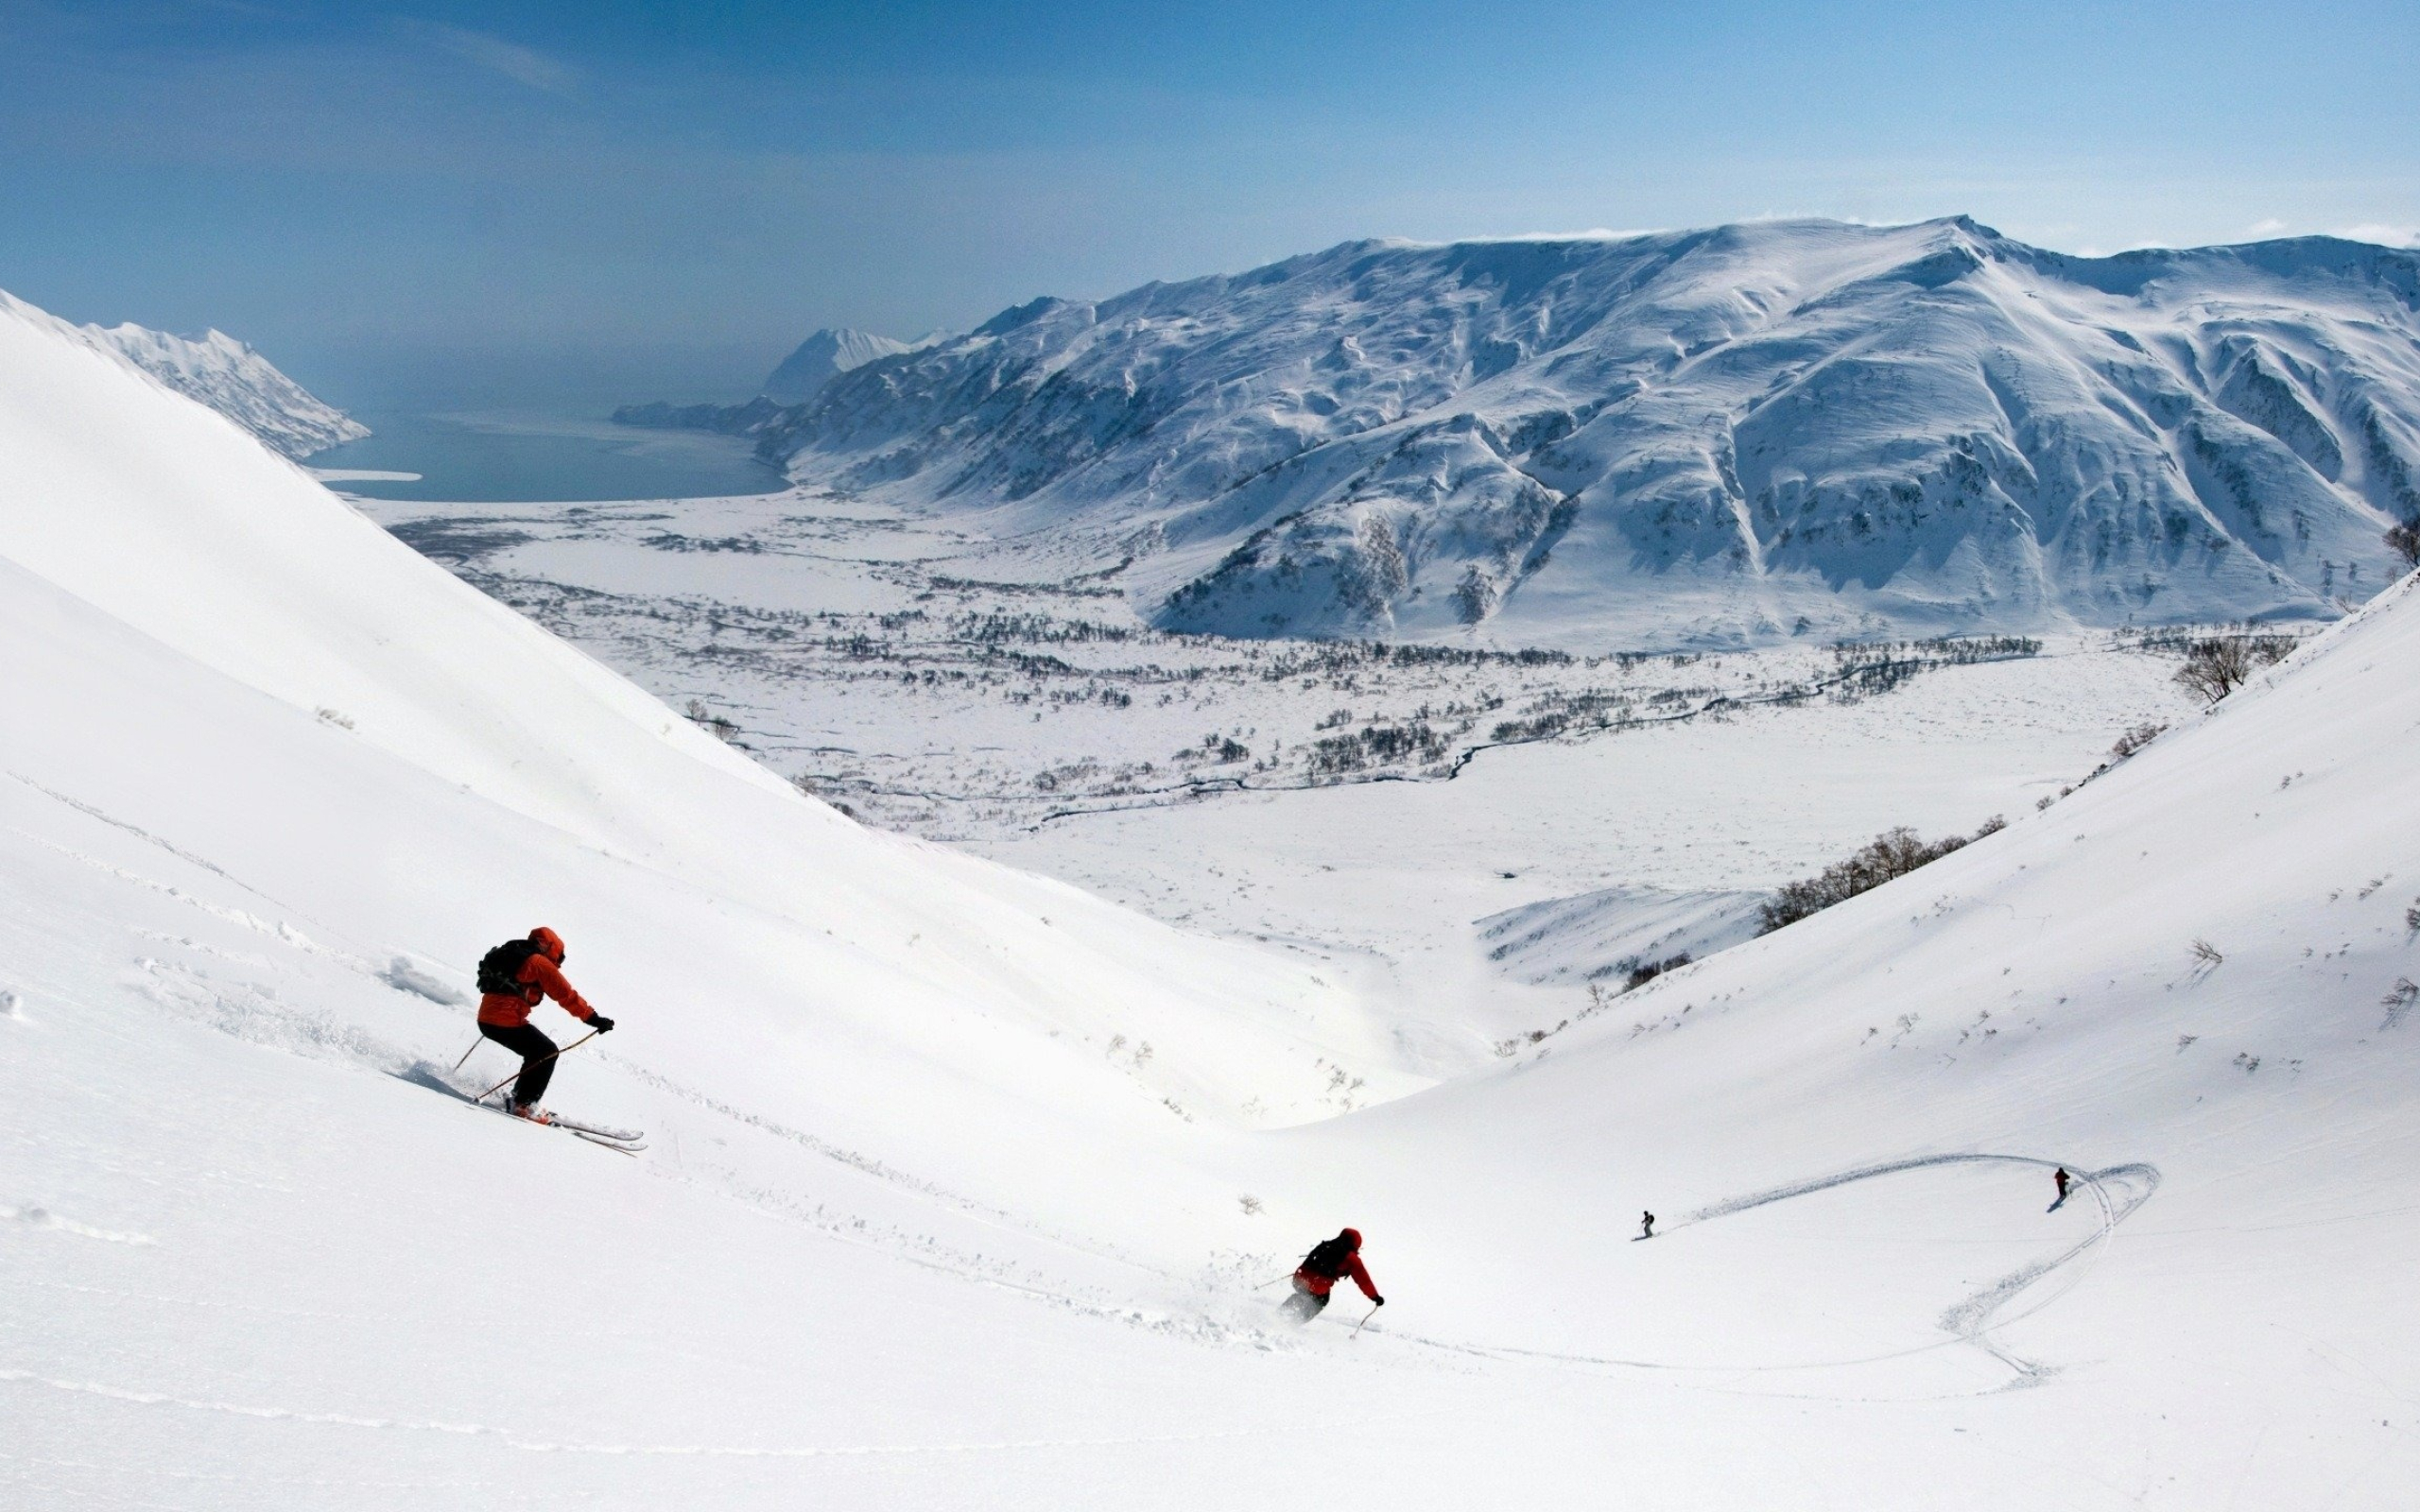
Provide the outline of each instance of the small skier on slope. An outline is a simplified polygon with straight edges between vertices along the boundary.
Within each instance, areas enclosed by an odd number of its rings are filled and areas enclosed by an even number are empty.
[[[1650,1211],[1643,1211],[1642,1238],[1651,1238],[1653,1234],[1653,1224],[1656,1216]]]
[[[1358,1253],[1362,1242],[1359,1230],[1346,1227],[1337,1236],[1314,1246],[1292,1277],[1294,1293],[1283,1306],[1302,1323],[1310,1322],[1327,1304],[1336,1282],[1349,1276],[1375,1306],[1384,1306],[1384,1297],[1376,1292]]]
[[[2062,1166],[2055,1170],[2053,1178],[2056,1189],[2058,1203],[2064,1203],[2067,1196],[2070,1180],[2068,1173]]]
[[[521,940],[510,941],[489,952],[479,964],[477,984],[482,993],[476,1015],[481,1035],[523,1056],[523,1069],[506,1102],[506,1112],[542,1124],[554,1121],[538,1104],[550,1081],[558,1048],[554,1041],[529,1022],[530,1009],[548,997],[596,1033],[611,1032],[615,1022],[594,1009],[559,971],[566,951],[561,936],[543,925]]]

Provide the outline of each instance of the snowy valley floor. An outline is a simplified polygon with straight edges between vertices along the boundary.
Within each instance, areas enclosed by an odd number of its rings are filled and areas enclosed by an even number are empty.
[[[978,522],[911,518],[805,490],[753,498],[530,507],[354,501],[409,542],[679,706],[704,713],[765,764],[875,822],[1061,878],[1175,924],[1297,952],[1379,1006],[1366,1054],[1424,1078],[1472,1070],[1507,1039],[1561,1022],[1622,979],[1616,964],[1741,938],[1762,895],[1899,824],[1937,836],[2027,813],[2093,771],[2128,729],[2187,719],[2199,706],[2171,684],[2174,637],[2105,636],[1582,657],[1480,645],[1400,647],[1165,635],[1144,627],[1116,592],[1048,556],[1053,547],[986,539]]]

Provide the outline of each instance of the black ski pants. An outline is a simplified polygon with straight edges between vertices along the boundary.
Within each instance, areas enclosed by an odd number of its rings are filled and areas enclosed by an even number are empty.
[[[1298,1279],[1294,1282],[1294,1293],[1284,1304],[1286,1310],[1303,1323],[1307,1323],[1319,1314],[1328,1304],[1330,1297],[1328,1294],[1313,1292]]]
[[[557,1045],[550,1038],[527,1023],[508,1026],[483,1022],[478,1027],[483,1036],[524,1057],[524,1066],[511,1093],[513,1101],[524,1106],[541,1101],[555,1068]]]

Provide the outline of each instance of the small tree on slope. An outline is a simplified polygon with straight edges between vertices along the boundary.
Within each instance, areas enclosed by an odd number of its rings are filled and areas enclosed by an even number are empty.
[[[2256,669],[2277,662],[2292,650],[2295,643],[2290,636],[2227,635],[2198,640],[2190,644],[2185,663],[2174,676],[2175,681],[2203,699],[2206,705],[2213,706],[2245,682]]]
[[[2385,533],[2386,543],[2402,560],[2407,570],[2420,566],[2420,519],[2397,523]]]
[[[2006,826],[1996,816],[1979,828],[1973,836],[1951,836],[1936,841],[1923,841],[1911,828],[1898,827],[1883,833],[1845,860],[1833,864],[1816,876],[1786,885],[1760,908],[1761,933],[1769,933],[1915,869]]]

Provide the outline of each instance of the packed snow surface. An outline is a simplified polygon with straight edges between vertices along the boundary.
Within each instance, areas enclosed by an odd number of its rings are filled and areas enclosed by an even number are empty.
[[[2381,529],[2420,514],[2420,254],[2325,238],[2078,259],[2029,247],[1962,217],[1895,228],[1785,220],[1643,236],[1425,245],[1358,241],[1235,275],[1150,285],[1100,301],[1040,299],[925,350],[864,363],[787,411],[752,413],[747,428],[802,481],[1060,545],[1115,582],[1160,627],[1243,635],[1371,634],[1600,649],[2256,618],[2333,618],[2392,576]]]
[[[1055,884],[845,822],[589,659],[427,563],[229,425],[13,305],[0,314],[0,1503],[44,1507],[1469,1506],[2131,1507],[2408,1506],[2415,1494],[2415,1050],[2420,598],[2393,590],[2222,704],[2036,815],[1863,898],[1661,976],[1478,1073],[1424,1089],[1362,1058],[1382,1025],[1358,995],[1278,954],[1191,937]],[[463,994],[479,950],[542,921],[566,934],[571,976],[621,1026],[563,1058],[553,1103],[648,1135],[630,1156],[468,1106],[507,1066],[473,1043]],[[1350,1293],[1306,1331],[1278,1325],[1268,1283],[1349,1222],[1389,1302],[1369,1323]]]
[[[189,338],[128,323],[110,328],[86,326],[83,333],[176,390],[225,415],[283,455],[297,459],[372,434],[369,428],[302,388],[252,348],[215,329]]]

